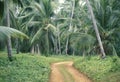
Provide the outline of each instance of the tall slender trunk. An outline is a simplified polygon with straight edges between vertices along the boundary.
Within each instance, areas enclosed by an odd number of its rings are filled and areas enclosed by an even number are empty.
[[[67,56],[68,52],[68,45],[69,37],[67,37],[66,46],[65,53]]]
[[[59,50],[59,54],[61,54],[61,45],[60,38],[60,34],[59,33],[58,38]]]
[[[56,53],[55,49],[55,45],[56,45],[55,39],[52,38],[54,37],[51,37],[53,42],[53,53]]]
[[[32,45],[31,52],[33,55],[35,52],[34,45]]]
[[[40,51],[39,44],[36,45],[37,49],[37,54],[40,55]]]
[[[7,42],[7,51],[9,60],[12,61],[12,50],[11,39],[12,38],[8,37]]]
[[[72,31],[72,21],[74,13],[75,5],[75,0],[73,0],[73,4],[72,9],[70,20],[69,31]],[[66,47],[65,51],[66,49],[66,53],[67,55],[68,48],[69,36],[70,35],[68,35],[66,43]]]
[[[20,50],[20,49],[19,46],[20,48],[19,43],[19,39],[17,37],[16,42],[16,54],[19,54]]]
[[[5,18],[6,22],[6,26],[10,27],[10,23],[9,12],[9,8],[8,3],[9,5],[9,0],[4,0],[5,6],[4,4],[6,13],[5,15],[6,17],[5,16],[6,20]],[[11,37],[9,36],[7,40],[7,47],[8,57],[11,62],[12,60],[12,48],[11,41]]]
[[[74,13],[75,5],[75,0],[73,0],[73,4],[72,9],[70,20],[69,31],[72,31],[72,21]]]
[[[58,54],[58,42],[56,38],[55,47],[56,54]]]
[[[58,24],[57,26],[57,34],[58,46],[58,54],[62,55],[61,54],[61,47],[60,34],[60,30]]]
[[[49,55],[49,33],[47,29],[46,40],[47,40],[47,44],[46,47],[47,45],[47,49],[46,52],[47,50],[47,55]]]
[[[92,20],[94,27],[94,31],[95,29],[96,36],[98,40],[101,52],[102,56],[103,59],[105,56],[106,56],[104,50],[102,42],[100,36],[96,22],[92,8],[90,4],[89,0],[86,0],[86,1],[88,8],[89,11],[91,15]]]

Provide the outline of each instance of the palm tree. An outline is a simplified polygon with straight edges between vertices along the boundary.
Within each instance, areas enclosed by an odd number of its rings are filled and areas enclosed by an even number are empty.
[[[10,11],[11,25],[13,27],[18,30],[23,32],[24,33],[28,35],[32,34],[33,33],[29,32],[29,26],[28,28],[29,22],[30,20],[33,15],[34,12],[31,12],[29,11],[31,8],[27,6],[22,5],[25,7],[22,8],[18,6],[17,7],[16,9],[18,10],[15,10],[16,4],[15,6],[11,7]],[[31,45],[27,45],[27,43],[30,44],[29,40],[24,40],[24,42],[18,39],[16,39],[15,48],[16,48],[16,52],[17,54],[21,51],[25,50],[25,52],[27,52],[30,46]],[[22,46],[25,45],[27,46]]]
[[[23,38],[27,38],[28,40],[28,36],[21,32],[15,29],[9,27],[1,26],[0,27],[0,40],[3,40],[1,41],[8,39],[6,40],[11,40],[7,38],[10,38],[12,35],[12,37]],[[12,45],[8,44],[7,48],[8,46],[8,48],[10,51],[8,51],[8,57],[11,62],[12,60],[12,55],[10,54],[11,52],[11,48],[9,49],[9,47]]]
[[[70,18],[69,31],[72,31],[72,21],[74,13],[75,5],[75,0],[74,0],[72,4],[72,9]],[[69,37],[68,35],[66,42],[66,55],[68,52],[68,47]]]
[[[93,10],[94,11],[97,22],[98,27],[99,29],[103,44],[104,45],[105,53],[108,54],[114,55],[114,52],[118,53],[120,52],[118,46],[120,45],[119,42],[120,38],[119,40],[119,34],[117,30],[119,30],[120,29],[119,26],[120,15],[119,17],[120,8],[119,10],[120,2],[119,0],[111,0],[107,1],[103,0],[99,0],[95,1],[97,0],[92,0],[91,2]]]
[[[10,27],[10,23],[9,12],[9,5],[8,7],[9,0],[4,0],[4,7],[5,9],[3,10],[7,10],[5,12],[5,16],[6,26]],[[7,47],[8,57],[11,62],[12,60],[12,48],[10,35],[7,40]]]
[[[4,5],[4,10],[2,6],[2,9],[1,9],[2,11],[1,12],[4,12],[4,15],[1,15],[5,17],[2,17],[3,23],[6,27],[8,27],[8,29],[6,29],[2,26],[3,28],[0,29],[4,32],[1,32],[2,33],[2,35],[5,35],[4,30],[1,29],[5,29],[5,32],[7,32],[10,34],[13,32],[14,33],[14,32],[20,32],[13,29],[10,29],[9,27],[10,27],[10,15],[9,15],[9,5],[8,4],[9,4],[9,0],[0,1],[0,4]],[[11,45],[11,37],[10,36],[7,36],[7,51],[8,51],[8,57],[10,61],[12,61],[12,45]],[[1,23],[1,20],[0,20],[0,23]],[[0,13],[1,14],[1,13]],[[2,25],[2,24],[1,24]],[[18,33],[19,34],[19,33]]]
[[[35,4],[32,5],[33,9],[34,7],[34,12],[36,12],[36,13],[30,22],[32,24],[33,24],[31,28],[33,29],[37,29],[33,31],[34,35],[31,41],[32,45],[35,46],[37,44],[39,44],[40,49],[44,49],[40,51],[43,51],[43,53],[49,54],[52,49],[52,41],[53,35],[52,31],[54,31],[50,28],[53,28],[54,25],[52,25],[51,18],[53,16],[53,12],[51,4],[51,0],[38,0],[38,2],[34,1]],[[41,45],[43,46],[40,46]]]
[[[104,50],[100,36],[97,26],[95,18],[93,12],[92,8],[90,4],[89,0],[86,0],[86,3],[88,7],[88,9],[91,15],[92,20],[94,27],[95,32],[98,40],[101,51],[102,56],[100,57],[104,58],[106,56]]]

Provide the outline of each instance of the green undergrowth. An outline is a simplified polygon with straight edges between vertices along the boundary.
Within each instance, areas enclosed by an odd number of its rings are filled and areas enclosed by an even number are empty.
[[[120,58],[116,57],[108,57],[104,59],[100,59],[96,56],[97,57],[92,57],[82,58],[82,57],[76,60],[75,61],[74,66],[79,70],[87,75],[95,82],[119,82],[120,80]]]
[[[14,55],[13,57],[13,61],[11,62],[8,61],[7,54],[5,53],[0,53],[0,82],[48,82],[49,78],[50,68],[50,63],[54,62],[63,61],[62,59],[55,58],[51,57],[47,57],[34,55],[28,54],[22,54]]]
[[[87,75],[95,82],[119,82],[120,80],[120,59],[117,57],[108,57],[104,59],[100,59],[96,56],[88,57],[82,58],[84,57],[75,56],[59,55],[57,56],[53,55],[48,57],[36,55],[34,54],[24,53],[26,54],[18,54],[13,55],[13,60],[12,62],[8,61],[7,54],[3,52],[0,52],[0,82],[49,82],[50,68],[50,64],[55,62],[66,61],[73,61],[75,62],[74,65],[76,68]],[[66,71],[68,70],[62,72],[65,74],[69,74]],[[64,70],[63,67],[62,70]]]

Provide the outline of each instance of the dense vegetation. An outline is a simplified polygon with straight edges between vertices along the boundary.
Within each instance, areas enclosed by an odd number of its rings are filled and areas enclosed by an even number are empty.
[[[48,82],[49,78],[50,70],[50,63],[60,61],[62,61],[62,59],[54,58],[50,57],[52,58],[49,57],[49,58],[42,56],[41,57],[36,55],[37,56],[35,56],[31,54],[24,54],[14,55],[14,61],[10,62],[9,62],[7,58],[6,60],[6,53],[0,53],[0,82]]]
[[[19,38],[13,39],[12,37],[12,47],[15,48],[17,53],[22,52],[28,52],[48,55],[51,54],[67,54],[72,55],[70,54],[78,55],[82,55],[99,54],[105,51],[106,54],[113,55],[119,55],[120,51],[119,50],[119,40],[120,42],[119,31],[120,28],[119,23],[120,18],[119,15],[120,10],[119,8],[120,4],[119,0],[111,0],[107,1],[103,0],[90,0],[90,6],[85,2],[89,2],[89,0],[65,0],[61,1],[53,0],[0,0],[0,4],[1,8],[0,13],[0,25],[2,26],[6,26],[11,27],[20,31],[21,31],[29,36],[29,39],[20,40]],[[0,47],[4,49],[5,44],[2,40],[0,45]],[[101,49],[99,45],[102,40],[104,50],[99,50]],[[96,27],[96,25],[99,31],[94,30],[93,27]],[[93,15],[89,12],[92,7],[93,13]],[[91,19],[95,19],[93,20],[94,25],[92,25],[92,23]],[[9,44],[9,51],[11,50]],[[10,41],[8,41],[9,43],[10,45]]]
[[[103,60],[99,59],[99,57],[95,56],[96,57],[91,57],[87,58],[75,56],[55,56],[55,55],[50,57],[46,57],[33,54],[24,54],[14,55],[14,61],[10,62],[6,58],[6,53],[1,52],[0,55],[0,82],[19,82],[23,81],[27,82],[27,81],[31,82],[35,81],[36,82],[48,82],[50,73],[50,64],[54,62],[65,61],[70,60],[74,60],[75,62],[74,66],[82,72],[90,77],[95,82],[119,82],[120,78],[120,59],[117,57],[109,57]],[[63,69],[63,73],[65,72]]]
[[[0,58],[0,82],[21,82],[25,81],[23,82],[29,82],[27,81],[31,82],[35,81],[36,82],[40,81],[41,82],[48,82],[48,76],[50,72],[50,68],[48,63],[45,57],[37,57],[25,55],[23,54],[24,55],[20,55],[14,58],[16,59],[12,62],[8,62],[10,61],[6,60],[5,56],[1,57]],[[5,55],[7,54],[2,54]]]
[[[66,60],[66,56],[71,59],[75,61],[75,67],[85,73],[94,80],[103,82],[109,79],[113,82],[117,82],[120,75],[120,71],[119,69],[120,65],[119,61],[120,51],[120,22],[119,24],[120,18],[120,0],[0,0],[0,50],[7,50],[9,62],[4,54],[5,53],[0,52],[0,82],[4,81],[8,82],[9,81],[13,82],[14,80],[18,81],[33,81],[34,78],[36,82],[40,80],[43,82],[47,82],[50,71],[50,63],[52,62]],[[103,59],[98,59],[96,55],[100,54]],[[13,48],[18,55],[13,55],[15,54],[11,52]],[[54,58],[48,58],[53,55],[54,53]],[[41,55],[48,57],[38,57]],[[25,53],[24,55],[18,53]],[[35,54],[40,55],[36,57]],[[58,59],[59,56],[62,59]],[[112,81],[111,77],[114,77]],[[25,55],[29,52],[30,54]],[[86,58],[82,58],[82,56]]]
[[[75,65],[74,66],[82,72],[86,74],[95,82],[119,82],[120,80],[120,68],[119,70],[120,66],[120,59],[117,57],[112,57],[114,56],[110,57],[107,57],[107,58],[103,60],[99,59],[96,55],[95,57],[83,58],[84,57],[80,58],[82,57],[78,58],[75,62]]]

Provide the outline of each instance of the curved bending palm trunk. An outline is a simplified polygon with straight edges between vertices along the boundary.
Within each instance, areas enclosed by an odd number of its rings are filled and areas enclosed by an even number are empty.
[[[102,55],[101,57],[104,58],[106,56],[104,50],[100,36],[97,26],[96,22],[92,8],[90,4],[89,0],[86,0],[87,6],[89,11],[91,15],[92,20],[94,27],[95,32],[98,40],[101,51]]]
[[[72,9],[70,18],[69,31],[71,31],[72,27],[72,21],[74,13],[75,5],[75,0],[73,0]],[[66,56],[68,53],[68,48],[69,44],[68,46],[69,40],[69,34],[66,41],[66,46],[65,50],[66,52]]]
[[[5,13],[6,19],[5,20],[6,22],[6,26],[10,27],[10,23],[9,14],[9,10],[8,3],[9,5],[9,0],[5,0],[4,3],[5,3],[4,7],[5,5],[6,15]],[[7,40],[7,47],[8,57],[11,62],[12,60],[12,48],[11,41],[11,37],[9,36]]]

